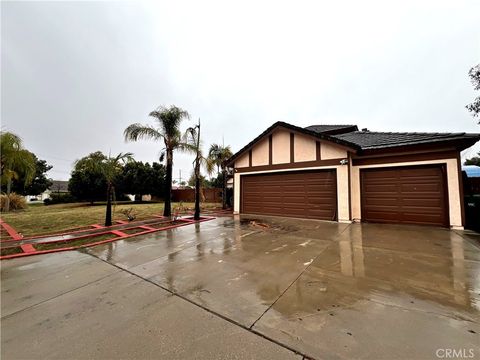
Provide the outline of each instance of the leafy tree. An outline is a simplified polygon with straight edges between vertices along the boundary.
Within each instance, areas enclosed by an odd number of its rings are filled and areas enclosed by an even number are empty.
[[[227,171],[225,163],[233,154],[231,150],[230,146],[224,146],[216,144],[211,144],[208,155],[209,159],[216,165],[217,169],[217,178],[221,176],[222,198],[222,208],[225,209],[227,205],[226,187],[227,175]],[[221,174],[219,173],[221,168]]]
[[[98,151],[88,155],[88,156],[82,158],[75,163],[68,186],[69,192],[76,198],[80,200],[87,200],[92,203],[95,201],[101,200],[105,198],[105,190],[108,184],[98,168],[97,169],[87,166],[90,162],[104,162],[107,158],[102,152]]]
[[[32,152],[32,156],[35,162],[35,172],[31,181],[27,186],[26,183],[25,175],[22,171],[19,175],[19,179],[14,180],[12,184],[12,190],[17,193],[24,195],[39,195],[48,189],[53,183],[51,179],[47,178],[46,173],[53,167],[47,164],[46,160],[39,160]]]
[[[195,203],[194,220],[200,220],[200,199],[201,179],[201,175],[200,171],[202,166],[204,166],[209,174],[213,171],[213,162],[209,159],[203,156],[201,148],[200,133],[201,128],[199,119],[198,123],[195,127],[191,127],[186,130],[184,137],[184,143],[185,148],[195,154],[195,158],[193,164],[194,169],[195,187]]]
[[[135,194],[136,199],[141,197],[143,195],[149,194],[157,196],[161,196],[164,194],[165,182],[165,167],[161,164],[157,163],[153,163],[151,167],[149,163],[138,162],[130,162],[125,165],[122,172],[119,176],[117,183],[117,188],[121,193]]]
[[[211,179],[207,181],[207,183],[206,187],[217,188],[222,188],[223,184],[223,175],[222,173],[218,173],[216,177],[212,177]]]
[[[190,118],[188,112],[173,105],[169,107],[160,107],[156,110],[148,114],[156,120],[156,128],[149,125],[143,125],[138,123],[132,124],[125,129],[124,134],[126,141],[137,141],[141,139],[151,139],[157,141],[163,141],[165,147],[162,150],[160,160],[161,162],[166,155],[166,176],[165,197],[164,216],[171,216],[171,195],[172,181],[173,159],[173,154],[175,150],[183,150],[184,148],[181,139],[180,125],[182,120]]]
[[[120,153],[114,157],[108,156],[99,161],[91,157],[84,160],[83,158],[83,165],[87,169],[98,172],[105,179],[107,187],[106,191],[107,197],[106,213],[105,222],[105,226],[112,226],[112,212],[111,208],[112,202],[112,196],[114,193],[115,182],[122,170],[124,164],[133,161],[132,153]]]
[[[202,187],[206,188],[210,187],[210,184],[208,180],[205,176],[201,175],[200,176],[200,187]],[[187,183],[190,187],[194,188],[196,183],[196,177],[194,172],[193,171]]]
[[[7,213],[10,209],[10,196],[13,180],[20,178],[20,173],[24,174],[23,181],[25,185],[29,184],[33,179],[35,172],[35,161],[31,153],[23,147],[22,141],[20,137],[12,133],[2,131],[0,134],[0,176],[2,185],[6,183],[7,191],[6,202],[4,208]]]
[[[480,90],[480,64],[477,65],[471,68],[468,74],[471,80],[473,86],[476,91]],[[466,105],[466,108],[471,112],[473,117],[478,117],[480,113],[480,96],[477,96],[471,104]]]
[[[150,194],[158,197],[163,198],[165,195],[165,189],[167,185],[166,176],[166,169],[164,165],[156,162],[153,162],[152,167],[152,171],[154,172],[153,181],[153,185]]]
[[[476,157],[470,158],[472,159],[467,159],[464,163],[464,165],[473,165],[480,166],[480,152],[479,152]]]

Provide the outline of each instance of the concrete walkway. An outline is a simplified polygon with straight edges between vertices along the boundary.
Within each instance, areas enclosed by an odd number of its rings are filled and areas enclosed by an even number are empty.
[[[326,222],[272,218],[241,218],[224,218],[89,248],[82,252],[75,251],[2,261],[2,268],[2,359],[39,358],[143,358],[201,358],[268,359],[297,358],[436,359],[436,350],[446,348],[475,349],[475,358],[480,357],[480,251],[474,240],[448,230],[420,227],[377,225],[350,225]],[[268,227],[259,226],[258,222],[267,223]]]

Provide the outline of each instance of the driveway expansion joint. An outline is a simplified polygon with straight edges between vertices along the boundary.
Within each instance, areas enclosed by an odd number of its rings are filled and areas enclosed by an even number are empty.
[[[296,355],[300,355],[304,359],[315,359],[287,345],[265,335],[259,332],[236,321],[197,303],[190,299],[159,284],[158,284],[151,280],[135,273],[118,265],[109,262],[95,255],[85,251],[84,249],[81,249],[83,253],[91,256],[97,259],[118,269],[138,278],[151,284],[167,292],[171,295],[179,298],[205,311],[226,321],[243,329],[275,344],[292,352]]]
[[[110,276],[120,273],[120,271],[115,271],[110,274],[106,275],[82,285],[59,294],[52,297],[39,302],[35,304],[31,305],[7,315],[1,317],[0,319],[6,319],[26,310],[28,310],[55,299],[72,292],[93,284],[109,277]]]
[[[253,328],[260,319],[275,305],[278,301],[291,287],[305,272],[315,261],[326,249],[327,248],[323,248],[310,262],[300,273],[287,287],[277,298],[260,316],[259,318],[255,320],[253,324],[249,327],[249,329],[253,329]],[[336,235],[334,239],[340,237],[343,232],[351,226],[351,224],[347,226],[341,231]]]

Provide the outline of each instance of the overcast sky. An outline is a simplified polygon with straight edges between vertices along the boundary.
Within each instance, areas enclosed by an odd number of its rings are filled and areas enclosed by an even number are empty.
[[[174,104],[189,111],[193,119],[184,128],[200,117],[202,122],[205,149],[213,142],[229,144],[235,152],[276,121],[285,121],[299,126],[349,123],[377,131],[480,132],[480,128],[464,107],[476,97],[467,75],[469,69],[480,61],[480,5],[479,1],[300,1],[261,1],[204,1],[151,3],[131,1],[113,2],[1,2],[1,128],[20,134],[26,147],[54,166],[49,175],[55,179],[68,179],[74,160],[96,150],[114,153],[131,151],[138,160],[153,162],[158,159],[161,144],[152,142],[124,143],[122,132],[132,122],[153,123],[147,114],[160,105]],[[183,177],[190,176],[192,157],[175,153],[174,178],[182,170]]]

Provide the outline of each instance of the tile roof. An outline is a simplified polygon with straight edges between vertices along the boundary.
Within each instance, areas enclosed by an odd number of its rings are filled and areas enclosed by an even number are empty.
[[[358,130],[358,127],[355,125],[313,125],[305,127],[305,129],[313,131],[318,133],[331,134],[336,134],[354,131]]]
[[[68,181],[57,180],[53,180],[52,183],[52,184],[49,188],[50,191],[55,192],[68,192]]]
[[[277,127],[281,127],[315,137],[320,140],[326,140],[344,146],[360,153],[364,151],[407,146],[448,143],[456,146],[457,150],[462,150],[473,145],[480,140],[480,134],[459,132],[455,133],[393,132],[386,132],[358,131],[357,125],[312,125],[304,128],[283,122],[276,122],[237,152],[231,158],[226,161],[227,166],[232,164],[238,157],[249,149],[258,141],[271,132]]]
[[[382,132],[360,131],[355,131],[347,133],[333,135],[333,137],[358,145],[363,150],[370,149],[374,149],[422,144],[443,142],[459,140],[474,140],[479,138],[479,134],[468,134],[463,132],[457,133],[428,133],[406,132]]]

